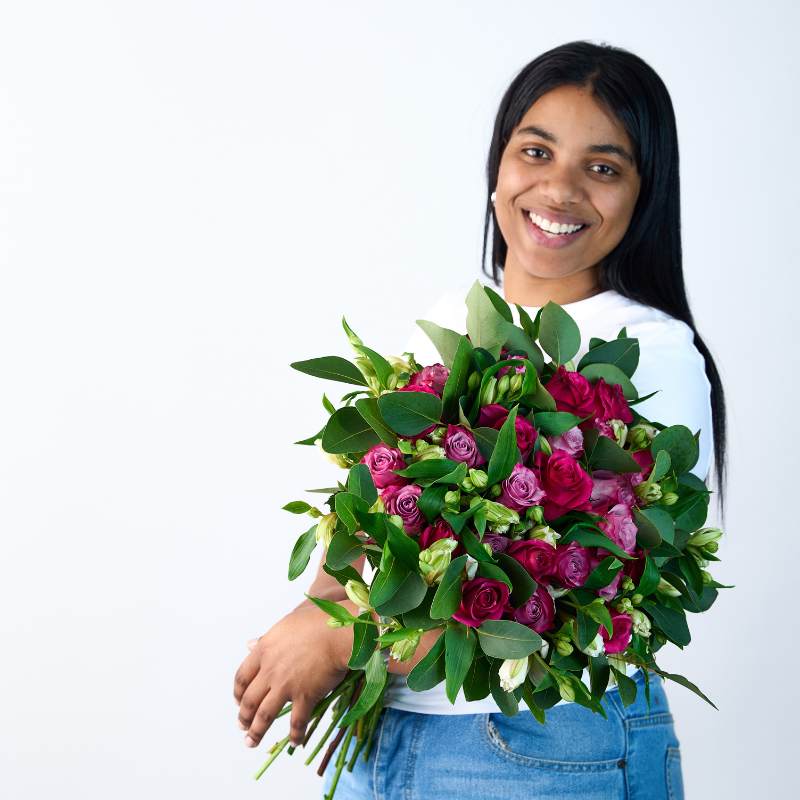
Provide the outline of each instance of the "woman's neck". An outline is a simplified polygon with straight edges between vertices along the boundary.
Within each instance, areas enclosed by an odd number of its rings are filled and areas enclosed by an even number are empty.
[[[503,273],[503,286],[504,298],[507,302],[529,307],[542,307],[549,301],[562,305],[586,299],[602,291],[599,281],[599,270],[596,266],[581,270],[570,275],[556,278],[543,278],[531,275],[519,269],[510,268],[508,263]]]

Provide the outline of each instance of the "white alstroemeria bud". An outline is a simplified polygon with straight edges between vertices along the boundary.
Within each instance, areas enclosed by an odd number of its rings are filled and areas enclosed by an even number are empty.
[[[480,405],[481,407],[495,403],[496,397],[496,389],[498,381],[493,375],[487,381],[484,387],[483,392],[480,398]]]
[[[481,490],[486,488],[488,481],[488,476],[486,472],[480,469],[470,468],[468,471],[468,475],[475,489]]]
[[[674,597],[681,597],[681,592],[670,583],[663,578],[660,578],[658,586],[656,587],[656,591],[660,592],[667,595]]]
[[[348,470],[351,465],[343,454],[332,454],[322,449],[321,438],[315,439],[315,444],[326,459],[337,466]]]
[[[630,598],[626,597],[622,597],[615,603],[614,607],[618,612],[622,613],[626,613],[630,614],[633,609],[632,603]]]
[[[619,585],[619,590],[623,592],[627,592],[632,591],[635,587],[635,582],[628,575],[624,575]]]
[[[556,650],[560,655],[565,657],[571,654],[573,650],[573,646],[570,642],[565,639],[558,637],[555,642]]]
[[[509,393],[512,397],[515,393],[519,392],[522,387],[524,377],[522,373],[515,372],[515,373],[511,379]]]
[[[700,548],[712,542],[718,542],[723,533],[721,529],[714,527],[703,527],[691,534],[688,539],[687,544]]]
[[[505,525],[518,524],[520,520],[518,512],[500,503],[483,498],[483,507],[487,522],[490,525],[494,524]]]
[[[317,544],[321,544],[326,548],[328,547],[335,531],[337,516],[335,512],[331,512],[322,516],[319,520],[315,530],[315,540]]]
[[[511,692],[523,683],[528,673],[529,665],[529,657],[525,657],[516,659],[505,659],[501,665],[499,671],[499,679],[500,685],[504,691]]]
[[[333,628],[344,627],[345,623],[339,620],[334,617],[327,617],[326,623],[329,627]]]
[[[530,539],[538,539],[546,542],[555,548],[556,547],[557,539],[561,538],[561,534],[556,531],[548,525],[537,525],[530,531],[529,536]]]
[[[646,423],[639,423],[629,428],[627,440],[633,450],[649,449],[651,443],[659,431],[653,426]]]
[[[416,462],[434,459],[444,459],[446,456],[444,448],[438,445],[428,443],[420,440],[417,446],[417,453],[411,462]]]
[[[420,571],[424,579],[429,586],[439,582],[450,563],[452,551],[458,546],[457,540],[449,537],[434,541],[429,548],[420,551],[418,561]]]
[[[386,359],[390,364],[397,375],[402,372],[411,372],[411,366],[407,359],[404,359],[398,356],[392,355],[386,357]]]
[[[607,421],[611,428],[617,443],[620,447],[624,447],[628,432],[628,428],[624,421],[620,419],[613,418]]]
[[[662,495],[661,486],[656,482],[651,482],[648,480],[638,484],[634,488],[634,494],[645,503],[651,503],[659,500]]]
[[[372,514],[381,513],[385,513],[385,506],[381,497],[379,494],[374,502],[367,511]]]
[[[350,600],[359,607],[362,612],[372,610],[372,607],[369,602],[369,589],[363,582],[350,579],[345,583],[345,592]]]
[[[651,624],[649,618],[640,609],[633,609],[631,615],[633,622],[632,628],[635,633],[646,638],[650,636],[651,630]]]
[[[558,686],[559,691],[561,698],[569,702],[575,701],[575,691],[569,679],[555,672],[554,677]]]
[[[552,447],[548,439],[544,436],[538,436],[539,445],[540,449],[548,456],[552,455]]]
[[[590,656],[598,656],[604,652],[604,640],[599,632],[587,647],[582,649],[582,652]]]
[[[670,506],[675,504],[679,500],[679,495],[674,492],[666,492],[662,494],[661,503],[666,506]]]
[[[447,426],[437,426],[428,436],[434,444],[441,445],[444,440],[446,436],[447,430]]]
[[[467,554],[466,567],[466,573],[467,579],[471,580],[474,579],[478,566],[478,562],[471,556]]]
[[[423,630],[419,629],[405,638],[392,643],[390,647],[390,653],[391,657],[398,661],[404,661],[410,659],[414,654],[419,644]]]

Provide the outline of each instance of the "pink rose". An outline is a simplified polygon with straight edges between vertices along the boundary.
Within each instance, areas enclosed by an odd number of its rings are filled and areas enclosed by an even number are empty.
[[[636,546],[636,540],[638,529],[632,517],[629,507],[622,503],[618,503],[609,509],[598,523],[599,527],[608,535],[610,539],[628,553],[632,553]]]
[[[523,416],[517,415],[515,421],[516,442],[520,450],[524,462],[527,458],[534,445],[538,432],[529,419]],[[499,430],[505,422],[510,411],[500,404],[489,404],[480,408],[477,426],[482,427],[491,427]]]
[[[417,505],[417,500],[422,492],[422,487],[416,484],[408,484],[403,486],[392,485],[381,491],[381,498],[388,514],[401,516],[405,532],[409,534],[419,534],[426,520]]]
[[[547,438],[551,446],[551,450],[560,449],[565,451],[577,458],[583,454],[584,443],[582,430],[578,426],[574,426],[562,434]]]
[[[425,392],[439,396],[434,388],[421,382],[420,384],[416,385],[409,384],[396,390],[397,391],[410,391]],[[434,430],[438,426],[434,424],[415,435],[406,435],[398,434],[399,437],[411,441],[415,441],[426,436]]]
[[[554,627],[555,609],[553,598],[545,586],[539,585],[536,590],[526,602],[514,611],[514,619],[518,622],[528,626],[538,633],[543,633]]]
[[[613,633],[610,637],[603,625],[600,626],[600,633],[604,641],[605,652],[608,654],[620,653],[625,651],[630,643],[632,630],[632,619],[628,614],[622,613],[609,609],[612,621]]]
[[[535,471],[518,463],[513,466],[511,474],[501,482],[501,494],[497,497],[496,501],[516,511],[523,511],[528,508],[539,503],[545,495]]]
[[[458,610],[453,614],[453,618],[471,627],[479,627],[482,622],[487,619],[501,619],[509,600],[509,588],[503,581],[481,577],[477,577],[462,583],[462,596]]]
[[[593,513],[604,514],[612,506],[618,503],[623,503],[631,507],[635,501],[635,496],[630,483],[630,473],[619,474],[609,470],[594,470],[591,475],[593,484],[590,502]]]
[[[475,441],[473,434],[468,430],[458,425],[448,424],[444,442],[444,448],[446,457],[453,460],[465,462],[469,468],[474,468],[487,462],[480,452]]]
[[[563,365],[559,365],[556,371],[544,386],[555,400],[557,410],[569,412],[581,417],[593,414],[595,409],[595,392],[593,384],[580,373],[566,369]]]
[[[626,423],[633,422],[633,415],[627,401],[619,384],[608,384],[601,376],[594,385],[595,389],[595,416],[604,422],[610,419],[619,419]]]
[[[551,520],[571,510],[591,511],[590,499],[593,485],[591,476],[583,470],[575,458],[565,451],[556,449],[549,457],[540,457],[542,482],[545,493],[543,512],[546,520]],[[537,451],[537,456],[543,451]]]
[[[393,470],[402,470],[406,468],[403,454],[399,449],[393,448],[385,444],[381,443],[372,447],[365,453],[360,462],[367,465],[375,487],[381,489],[391,485],[404,485],[409,482],[408,478],[397,475]]]
[[[588,549],[573,541],[564,546],[556,547],[555,566],[555,575],[563,587],[574,588],[582,586],[585,582],[590,572],[590,554]]]
[[[510,542],[505,552],[516,559],[536,581],[553,574],[555,567],[556,548],[544,540],[538,539],[518,540]]]
[[[483,543],[488,543],[492,549],[493,554],[506,551],[510,543],[510,541],[508,537],[502,534],[489,532],[485,532],[481,541]]]
[[[420,371],[413,374],[409,381],[408,386],[420,387],[421,386],[432,389],[434,393],[441,397],[444,387],[449,376],[450,370],[445,366],[440,363],[423,367]]]

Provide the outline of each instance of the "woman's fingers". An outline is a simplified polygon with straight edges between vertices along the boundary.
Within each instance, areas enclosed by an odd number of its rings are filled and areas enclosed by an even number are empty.
[[[241,699],[238,718],[240,723],[240,727],[244,730],[251,728],[257,712],[270,688],[265,674],[262,670],[248,685]]]
[[[298,746],[302,743],[305,737],[306,728],[310,719],[313,710],[313,706],[309,698],[304,695],[299,695],[292,699],[290,734],[290,740],[293,745]]]
[[[250,724],[245,743],[252,747],[257,746],[266,732],[282,709],[285,704],[283,695],[275,691],[269,691],[258,706],[253,716]]]
[[[235,674],[234,683],[234,696],[237,704],[240,704],[243,696],[248,687],[257,674],[260,668],[260,656],[259,649],[255,646],[244,660]]]

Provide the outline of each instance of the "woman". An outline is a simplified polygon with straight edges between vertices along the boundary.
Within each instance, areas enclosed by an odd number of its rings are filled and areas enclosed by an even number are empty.
[[[550,299],[564,306],[588,335],[612,339],[623,325],[640,341],[642,353],[634,380],[641,395],[658,392],[638,407],[643,415],[667,424],[679,422],[702,431],[700,459],[692,472],[706,479],[713,446],[720,511],[724,500],[725,411],[722,386],[712,357],[695,328],[682,277],[677,132],[670,98],[661,80],[644,61],[623,49],[580,41],[553,48],[519,72],[501,100],[488,159],[488,191],[483,264],[489,224],[494,223],[491,278],[498,287],[502,271],[504,299],[533,313]],[[527,709],[506,718],[491,698],[468,704],[461,694],[454,705],[446,699],[443,684],[423,693],[409,691],[403,678],[429,650],[440,631],[427,631],[410,661],[389,661],[390,681],[375,744],[366,763],[360,756],[352,773],[343,770],[334,795],[341,800],[378,797],[482,798],[683,798],[680,749],[662,679],[651,673],[648,708],[642,670],[627,670],[638,686],[636,701],[625,708],[615,686],[603,697],[606,718],[566,698],[548,711],[546,725],[540,725]],[[312,706],[343,678],[352,643],[352,628],[329,628],[324,613],[306,600],[257,641],[236,674],[234,695],[240,705],[239,722],[255,746],[286,702],[292,701],[291,741],[302,741]],[[429,314],[437,323],[463,330],[467,283],[442,297]],[[347,599],[340,585],[321,568],[308,594],[336,599],[357,615],[359,609]],[[408,347],[423,364],[439,360],[425,338],[416,333]],[[327,769],[323,791],[329,791],[333,770]],[[319,659],[320,645],[331,657]]]

